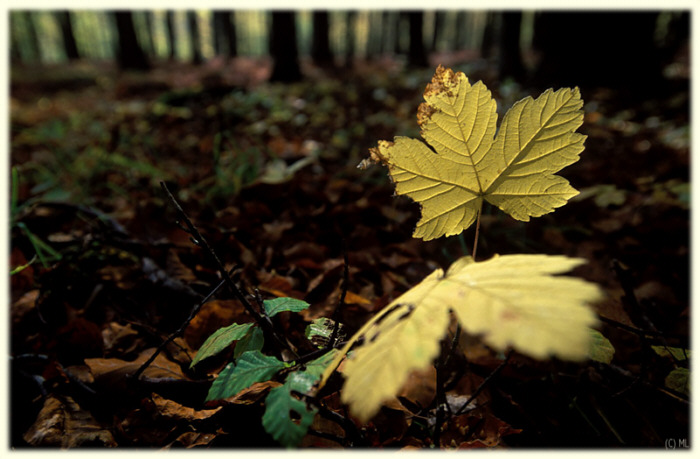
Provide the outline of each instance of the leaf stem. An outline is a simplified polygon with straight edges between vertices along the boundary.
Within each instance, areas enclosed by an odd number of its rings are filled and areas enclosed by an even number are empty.
[[[482,205],[479,206],[477,213],[477,219],[475,227],[475,235],[472,253],[472,257],[476,262],[476,257],[478,242],[480,224],[480,220],[482,208],[483,206],[483,202],[482,201]]]

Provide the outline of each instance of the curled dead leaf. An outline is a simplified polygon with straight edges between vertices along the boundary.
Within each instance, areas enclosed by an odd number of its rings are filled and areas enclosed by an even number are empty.
[[[84,410],[70,397],[58,397],[50,394],[45,401],[43,407],[39,413],[35,422],[23,436],[24,440],[32,446],[50,446],[64,448],[71,448],[84,446],[114,447],[118,446],[112,434],[101,426],[88,411]]]

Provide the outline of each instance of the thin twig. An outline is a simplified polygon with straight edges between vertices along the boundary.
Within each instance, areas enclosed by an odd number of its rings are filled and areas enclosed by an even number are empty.
[[[179,204],[168,188],[165,182],[160,182],[162,188],[184,222],[186,226],[186,232],[192,236],[193,243],[203,248],[216,265],[219,272],[229,288],[237,299],[241,302],[244,307],[261,327],[265,336],[274,342],[280,352],[287,350],[296,358],[297,354],[285,344],[284,340],[280,338],[274,329],[272,322],[268,317],[263,316],[257,311],[253,307],[238,287],[233,281],[220,260],[216,254]]]
[[[227,282],[223,279],[215,288],[192,309],[188,317],[177,330],[167,337],[167,339],[161,343],[151,357],[141,365],[137,371],[130,377],[134,380],[138,380],[140,376],[156,358],[163,349],[172,341],[177,337],[182,334],[191,321],[204,304]]]
[[[343,278],[341,286],[341,294],[338,303],[335,308],[331,317],[333,321],[333,327],[331,335],[326,347],[326,350],[332,348],[334,343],[337,338],[340,326],[339,322],[341,310],[344,304],[348,288],[349,270],[349,260],[345,241],[343,238],[342,244],[342,248],[344,264]]]
[[[319,415],[327,419],[336,423],[341,426],[345,432],[347,442],[348,440],[351,446],[366,446],[367,442],[361,432],[354,423],[354,422],[347,417],[329,409],[321,401],[317,401],[316,404],[318,408]]]
[[[490,374],[485,378],[475,391],[470,397],[460,408],[454,415],[459,416],[468,406],[483,390],[486,386],[488,382],[492,379],[506,366],[510,359],[513,351],[509,351],[504,361]]]
[[[433,433],[433,443],[435,447],[440,447],[441,427],[443,422],[445,407],[451,417],[451,410],[449,406],[446,402],[445,383],[444,372],[458,343],[461,328],[458,322],[456,331],[452,338],[449,350],[446,354],[443,359],[439,359],[435,366],[436,370],[436,410],[435,425]]]

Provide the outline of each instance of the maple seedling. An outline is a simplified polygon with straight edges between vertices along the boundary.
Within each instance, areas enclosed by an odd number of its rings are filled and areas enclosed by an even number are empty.
[[[406,195],[422,205],[422,216],[413,235],[424,240],[459,234],[476,221],[485,200],[518,220],[524,221],[546,214],[561,206],[578,193],[564,178],[553,174],[578,160],[586,136],[574,132],[583,122],[582,102],[578,88],[554,91],[548,90],[535,100],[528,97],[516,103],[506,114],[496,135],[496,101],[482,82],[471,85],[465,75],[439,66],[424,93],[425,102],[418,107],[418,122],[424,141],[398,136],[392,141],[380,141],[377,147],[370,149],[370,158],[387,166],[399,194]]]
[[[579,159],[585,136],[574,132],[583,122],[582,102],[578,89],[548,90],[536,99],[526,98],[516,103],[506,114],[497,133],[496,103],[483,83],[470,84],[465,75],[439,66],[424,93],[425,102],[418,107],[418,121],[424,141],[398,136],[392,141],[382,141],[370,151],[370,160],[387,165],[398,194],[407,195],[420,204],[422,216],[412,235],[427,240],[458,234],[479,220],[483,202],[487,201],[522,222],[552,212],[578,193],[565,179],[554,174]],[[580,362],[591,354],[592,327],[598,320],[589,305],[602,298],[598,285],[576,278],[558,275],[584,263],[583,259],[543,255],[497,255],[487,261],[477,262],[471,257],[460,258],[445,272],[439,269],[389,304],[354,335],[324,372],[318,387],[323,386],[350,350],[354,349],[342,371],[345,379],[340,398],[361,421],[368,421],[386,401],[398,393],[411,372],[427,367],[440,354],[440,342],[446,334],[453,313],[462,329],[481,337],[493,349],[503,351],[510,348],[540,360],[552,356]]]

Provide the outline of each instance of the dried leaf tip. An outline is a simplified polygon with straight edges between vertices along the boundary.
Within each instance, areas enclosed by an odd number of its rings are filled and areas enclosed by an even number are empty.
[[[446,93],[450,96],[452,96],[451,89],[458,86],[460,76],[465,76],[462,71],[455,73],[452,69],[446,68],[439,64],[430,83],[426,87],[424,94],[424,98],[428,98],[429,96],[442,93]]]

